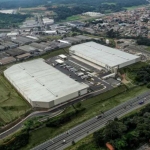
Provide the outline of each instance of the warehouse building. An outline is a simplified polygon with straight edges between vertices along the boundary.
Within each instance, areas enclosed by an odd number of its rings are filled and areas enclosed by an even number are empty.
[[[14,65],[3,72],[5,76],[12,84],[22,95],[33,107],[49,108],[54,106],[82,95],[86,94],[89,86],[83,83],[80,83],[74,80],[68,76],[64,74],[55,68],[45,63],[43,59],[38,59],[30,61]]]
[[[107,69],[108,70],[113,71],[111,72],[116,72],[118,68],[122,68],[129,65],[133,64],[139,61],[140,61],[140,57],[138,56],[133,55],[128,53],[123,52],[117,49],[112,48],[99,44],[98,44],[94,42],[86,42],[88,43],[79,44],[71,47],[70,50],[70,54],[71,54],[77,58],[78,58],[81,60],[87,61],[94,64],[95,65],[100,66]]]

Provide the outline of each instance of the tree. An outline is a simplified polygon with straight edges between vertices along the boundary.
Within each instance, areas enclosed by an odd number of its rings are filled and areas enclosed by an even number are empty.
[[[117,139],[114,141],[114,145],[117,150],[121,150],[125,149],[127,145],[126,139],[127,138],[123,136],[121,139]]]
[[[103,134],[103,130],[99,130],[101,131],[95,132],[94,131],[93,138],[97,146],[104,146],[105,142],[104,141]]]
[[[76,105],[76,108],[80,108],[82,104],[80,103],[82,102],[78,102]]]
[[[127,133],[126,138],[127,138],[127,142],[130,148],[133,148],[138,146],[139,144],[139,132],[134,130],[134,131]]]
[[[126,124],[125,126],[122,122],[118,121],[114,121],[110,120],[111,121],[108,121],[104,130],[103,133],[105,141],[107,142],[107,141],[112,139],[121,137],[122,135],[127,129]]]

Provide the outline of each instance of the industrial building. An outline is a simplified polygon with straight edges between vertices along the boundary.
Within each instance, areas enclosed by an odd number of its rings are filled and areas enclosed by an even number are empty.
[[[41,19],[43,20],[43,24],[46,25],[50,25],[54,23],[54,19],[45,18]]]
[[[140,57],[138,56],[133,55],[128,53],[126,53],[117,49],[116,49],[109,47],[93,42],[89,42],[81,44],[80,44],[73,46],[69,49],[71,54],[77,58],[78,58],[82,61],[86,61],[90,63],[93,63],[93,65],[100,66],[109,70],[113,72],[114,72],[119,68],[121,68],[135,63],[139,61],[140,61]]]
[[[16,64],[4,71],[5,76],[10,82],[20,93],[33,107],[49,108],[64,102],[85,94],[88,92],[88,85],[84,83],[80,82],[80,83],[71,78],[58,70],[54,67],[48,64],[42,59],[38,59],[34,60],[18,64]]]

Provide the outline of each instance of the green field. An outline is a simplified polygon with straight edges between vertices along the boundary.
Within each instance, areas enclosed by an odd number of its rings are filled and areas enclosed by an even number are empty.
[[[116,3],[111,2],[113,3],[105,2],[101,4],[113,5],[116,5]]]
[[[146,49],[146,50],[150,51],[150,47],[149,45]]]
[[[80,15],[77,15],[73,16],[67,17],[66,21],[72,21],[81,19],[81,16]]]
[[[10,122],[14,120],[22,115],[27,112],[30,108],[30,106],[16,91],[9,83],[2,74],[1,76],[0,74],[0,125],[5,125],[5,124]]]
[[[128,10],[132,10],[142,7],[146,6],[147,5],[141,5],[137,6],[127,7],[123,7]]]
[[[126,90],[125,86],[122,86],[117,88],[100,95],[89,99],[81,102],[83,107],[87,108],[86,109],[83,113],[73,119],[69,122],[58,128],[52,128],[44,127],[35,131],[31,132],[30,137],[29,143],[26,147],[22,148],[22,150],[26,150],[31,148],[63,132],[91,118],[92,117],[96,116],[96,115],[101,113],[101,111],[105,111],[110,109],[136,96],[148,90],[146,87],[137,87],[131,90],[124,92],[122,92]],[[73,108],[74,107],[70,107],[63,113],[65,113],[72,110]],[[119,93],[123,93],[114,97],[113,96]],[[113,98],[110,98],[111,97]]]

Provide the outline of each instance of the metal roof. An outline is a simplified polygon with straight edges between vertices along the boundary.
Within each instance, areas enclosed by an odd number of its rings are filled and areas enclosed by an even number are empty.
[[[98,64],[102,63],[107,65],[111,67],[114,67],[126,62],[139,58],[139,56],[131,55],[133,54],[126,53],[117,49],[116,49],[109,47],[93,42],[86,42],[88,43],[79,44],[71,47],[70,50],[75,53],[74,54],[88,58],[87,59],[87,60],[95,62]]]
[[[27,97],[32,101],[48,102],[51,101],[55,100],[73,93],[81,90],[84,89],[88,88],[88,85],[81,83],[77,82],[61,72],[55,68],[45,63],[43,59],[38,59],[30,61],[14,65],[3,72],[9,78],[10,82],[14,83],[15,86],[19,89],[20,93],[21,93]]]

